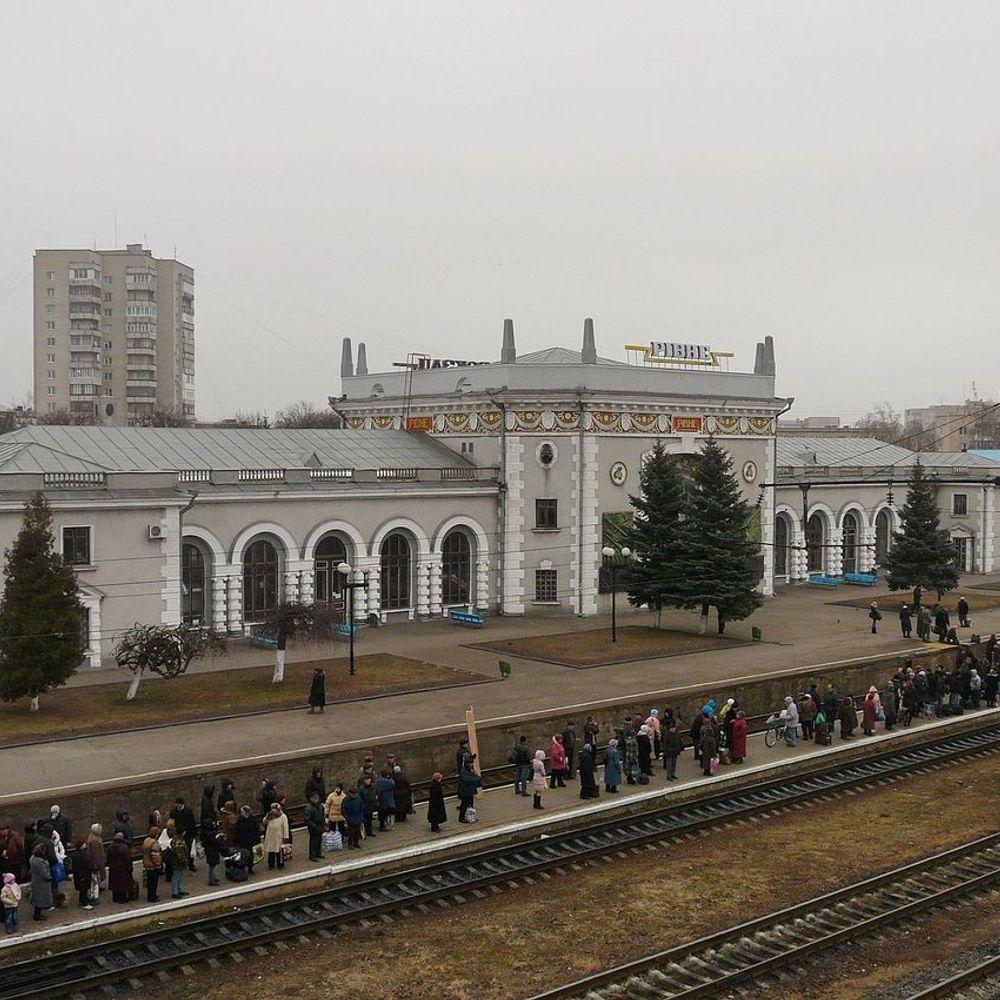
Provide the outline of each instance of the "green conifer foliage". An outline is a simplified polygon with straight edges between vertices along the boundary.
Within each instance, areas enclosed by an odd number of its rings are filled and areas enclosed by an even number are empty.
[[[958,585],[959,573],[955,563],[955,552],[947,530],[940,527],[940,510],[936,499],[934,480],[927,476],[921,462],[913,466],[906,500],[900,511],[901,530],[893,534],[893,543],[885,561],[888,582],[892,590],[914,588],[927,589],[937,592],[938,599]]]
[[[75,574],[54,549],[50,509],[41,493],[37,493],[27,501],[21,530],[5,556],[3,600],[0,604],[0,699],[10,702],[22,697],[33,698],[66,683],[75,672],[83,656],[83,609],[79,601]]]

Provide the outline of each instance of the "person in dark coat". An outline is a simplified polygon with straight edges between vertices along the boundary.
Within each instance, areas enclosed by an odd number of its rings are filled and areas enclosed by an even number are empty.
[[[395,822],[405,822],[408,815],[413,814],[413,799],[411,786],[409,780],[403,773],[400,765],[395,765],[393,771],[393,778],[395,789]]]
[[[53,885],[50,866],[46,858],[45,843],[37,843],[33,850],[29,865],[31,888],[31,900],[34,910],[33,916],[35,920],[45,920],[47,916],[44,911],[54,908]]]
[[[207,885],[216,886],[221,884],[216,874],[217,868],[221,860],[221,854],[225,839],[220,830],[220,824],[214,805],[214,787],[207,786],[205,798],[203,796],[201,815],[202,819],[199,832],[200,840],[205,853],[205,859],[208,870]]]
[[[311,772],[310,776],[305,783],[305,799],[308,802],[312,794],[316,793],[319,797],[321,803],[326,801],[327,793],[324,779],[321,767],[314,767]]]
[[[695,763],[700,763],[700,733],[706,717],[699,711],[692,722],[690,728],[690,736],[693,744],[694,758]]]
[[[126,844],[131,846],[134,840],[129,814],[123,807],[116,810],[116,820],[113,826],[112,836],[116,833],[122,833],[125,839]]]
[[[676,780],[676,773],[677,761],[682,749],[682,738],[678,727],[676,718],[671,718],[670,723],[663,731],[663,742],[664,766],[667,780]]]
[[[853,703],[853,699],[849,696],[845,696],[840,704],[838,717],[840,724],[840,737],[845,740],[851,737],[857,726],[857,718]]]
[[[595,778],[595,763],[593,749],[589,743],[585,743],[581,752],[579,759],[580,793],[580,799],[597,798],[599,793]]]
[[[341,810],[346,827],[347,833],[346,839],[348,848],[353,849],[361,849],[361,832],[365,817],[364,804],[357,788],[349,788],[341,806]]]
[[[969,612],[970,608],[967,600],[962,596],[957,602],[956,609],[959,622],[959,626],[965,628],[970,627],[969,616]]]
[[[0,874],[8,872],[15,875],[16,879],[20,882],[25,864],[25,853],[23,840],[9,825],[5,825],[0,831]]]
[[[126,903],[130,901],[133,883],[131,850],[125,843],[123,834],[118,833],[107,850],[109,873],[109,885],[114,903]]]
[[[270,811],[270,807],[277,799],[277,790],[275,781],[267,779],[261,779],[260,790],[258,800],[260,807],[260,812],[262,816],[267,816]]]
[[[200,807],[199,825],[202,831],[202,838],[204,841],[205,831],[213,832],[217,826],[218,819],[215,802],[215,785],[204,785]]]
[[[934,629],[941,642],[945,642],[950,624],[950,617],[948,612],[943,606],[939,606],[934,615]]]
[[[231,801],[235,803],[236,801],[235,787],[234,782],[230,779],[223,779],[222,784],[222,789],[217,800],[217,811],[221,813],[224,809],[227,802]]]
[[[652,763],[653,743],[651,733],[648,726],[642,725],[636,738],[638,753],[639,769],[641,774],[647,776],[652,776]]]
[[[571,720],[567,724],[566,728],[562,734],[562,742],[566,755],[566,763],[565,778],[568,780],[575,780],[575,774],[574,766],[577,737],[575,726],[575,722]]]
[[[313,675],[308,698],[309,708],[309,714],[313,714],[318,709],[321,714],[325,712],[326,696],[325,690],[326,676],[325,671],[321,668],[316,668]]]
[[[37,831],[37,825],[35,821],[30,821],[24,825],[23,846],[23,869],[19,876],[19,880],[27,881],[30,877],[30,860],[34,853],[35,848],[42,840]]]
[[[870,605],[868,616],[871,622],[871,634],[877,634],[877,623],[883,618],[878,606],[877,602],[873,601]]]
[[[710,776],[712,763],[718,753],[718,741],[716,727],[711,718],[706,717],[705,722],[701,729],[699,737],[699,747],[702,767],[704,776]]]
[[[53,830],[59,833],[61,841],[65,845],[71,844],[71,822],[58,805],[53,805],[50,809],[50,815],[48,819],[39,821],[38,826],[39,833],[48,838]]]
[[[443,775],[439,772],[434,772],[429,789],[428,811],[427,818],[431,827],[431,831],[436,833],[440,832],[440,825],[447,821],[447,816],[443,783]]]
[[[189,869],[195,872],[195,864],[190,852],[197,833],[197,824],[192,809],[186,805],[185,800],[181,797],[176,797],[174,807],[170,810],[168,818],[173,820],[178,834],[183,837],[187,844],[189,860]]]
[[[899,611],[899,618],[903,638],[910,638],[912,629],[912,614],[908,605],[904,604]]]
[[[78,892],[79,903],[82,909],[87,910],[94,909],[89,897],[93,873],[93,869],[85,841],[78,839],[75,850],[71,856],[72,874],[74,889]]]
[[[359,787],[358,792],[362,801],[365,833],[366,837],[371,838],[375,836],[373,825],[373,818],[378,808],[378,796],[373,777],[366,774]]]
[[[733,721],[731,751],[731,761],[735,764],[742,763],[747,757],[747,736],[748,726],[744,712],[741,710],[736,713],[736,717]],[[810,731],[812,731],[812,723],[810,723]]]
[[[456,777],[460,776],[466,765],[466,762],[472,758],[472,754],[469,745],[469,740],[463,737],[460,741],[459,746],[456,752]]]
[[[460,800],[459,815],[459,823],[465,823],[469,822],[466,817],[468,810],[473,807],[476,791],[482,784],[482,777],[473,770],[473,761],[469,760],[459,779],[457,792]]]
[[[584,742],[589,744],[596,755],[598,744],[598,736],[600,728],[599,724],[592,715],[588,715],[584,725]]]
[[[261,843],[262,828],[258,819],[253,816],[250,806],[245,805],[240,808],[240,813],[234,828],[234,838],[236,846],[247,853],[249,858],[248,869],[252,874],[253,868],[253,848]]]
[[[308,835],[308,860],[313,861],[322,861],[322,837],[325,827],[325,819],[323,813],[323,809],[318,792],[314,790],[310,795],[304,811],[304,820]]]

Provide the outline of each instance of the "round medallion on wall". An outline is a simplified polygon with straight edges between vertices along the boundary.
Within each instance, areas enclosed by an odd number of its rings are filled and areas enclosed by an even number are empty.
[[[628,476],[628,471],[626,466],[623,462],[617,461],[610,468],[609,473],[612,483],[620,487],[624,485]]]
[[[744,481],[748,483],[752,483],[756,481],[758,474],[758,469],[756,465],[753,461],[747,461],[743,464],[741,472]]]

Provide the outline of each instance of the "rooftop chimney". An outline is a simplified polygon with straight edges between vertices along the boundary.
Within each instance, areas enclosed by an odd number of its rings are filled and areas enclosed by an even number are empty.
[[[763,374],[773,376],[776,374],[774,349],[773,336],[767,335],[764,340],[763,351]]]
[[[352,343],[350,337],[344,337],[342,344],[341,378],[352,377],[354,374],[354,369],[352,351]]]
[[[763,374],[764,356],[764,344],[759,341],[756,345],[755,359],[753,373],[756,374]]]
[[[597,364],[597,357],[593,321],[591,317],[584,320],[584,326],[583,343],[581,355],[581,360],[583,364]]]
[[[358,347],[357,364],[356,374],[360,376],[368,374],[366,353],[366,347],[365,343],[361,342]]]
[[[516,363],[517,358],[515,345],[513,320],[507,317],[504,321],[503,339],[500,360],[500,364],[511,364]]]

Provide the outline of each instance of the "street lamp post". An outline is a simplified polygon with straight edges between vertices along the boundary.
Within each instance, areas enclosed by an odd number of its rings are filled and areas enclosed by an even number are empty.
[[[343,586],[348,592],[348,605],[347,618],[349,645],[349,673],[352,677],[355,673],[355,658],[354,647],[355,643],[354,604],[354,591],[358,588],[367,586],[365,581],[351,581],[352,568],[346,561],[337,565],[337,570],[348,579]]]
[[[611,590],[612,603],[611,616],[611,641],[616,644],[617,638],[616,597],[616,573],[619,555],[623,560],[627,560],[633,553],[627,546],[617,550],[610,546],[605,546],[602,550],[602,554],[610,560]]]

